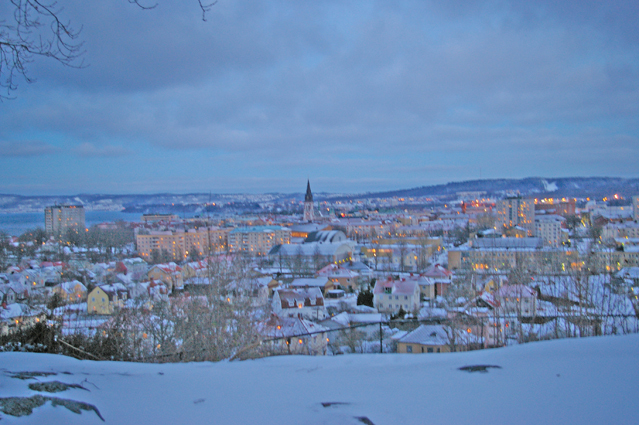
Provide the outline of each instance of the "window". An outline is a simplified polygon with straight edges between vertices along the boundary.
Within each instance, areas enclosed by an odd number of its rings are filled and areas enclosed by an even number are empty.
[[[408,300],[408,296],[406,294],[404,297],[404,300]]]
[[[433,349],[432,347],[428,347],[427,350],[428,353],[433,353]]]
[[[406,351],[407,353],[411,353],[413,352],[413,348],[412,345],[407,345],[406,347]]]

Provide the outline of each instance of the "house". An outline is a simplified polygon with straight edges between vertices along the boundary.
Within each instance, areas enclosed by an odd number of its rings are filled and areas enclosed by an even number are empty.
[[[25,304],[17,303],[12,303],[14,304],[0,306],[0,337],[14,332],[27,329],[34,326],[38,323],[42,322],[46,320],[46,314],[40,309],[31,307]]]
[[[343,267],[349,270],[355,271],[359,275],[359,279],[360,284],[367,284],[374,276],[374,271],[367,265],[360,261],[351,261],[343,263]]]
[[[205,259],[201,261],[196,261],[185,264],[182,268],[183,280],[191,279],[197,277],[207,277],[208,267],[208,263]]]
[[[397,352],[405,354],[438,353],[442,353],[454,351],[467,351],[470,347],[478,344],[482,340],[471,332],[442,325],[420,325],[418,328],[399,339],[397,343]]]
[[[279,316],[297,317],[301,317],[312,320],[323,320],[326,316],[326,310],[324,304],[324,299],[321,291],[317,288],[309,288],[305,289],[280,289],[275,292],[272,301],[273,312]]]
[[[402,309],[406,312],[411,312],[419,310],[420,304],[420,288],[418,284],[415,280],[407,280],[405,279],[395,280],[391,277],[385,280],[378,280],[375,285],[373,292],[374,296],[373,301],[374,307],[381,313],[397,313]]]
[[[526,317],[535,316],[537,311],[537,292],[527,286],[519,284],[512,285],[503,285],[496,291],[495,296],[496,300],[500,303],[505,315],[514,315]]]
[[[433,279],[435,283],[435,291],[437,296],[441,296],[445,295],[449,288],[452,283],[453,277],[453,273],[445,268],[439,264],[435,264],[424,272],[423,271],[422,275],[427,277]]]
[[[358,288],[359,278],[359,274],[353,270],[350,270],[340,265],[334,264],[329,264],[317,272],[317,276],[328,278],[333,284],[333,286],[338,286],[353,293]]]
[[[8,305],[16,302],[17,298],[17,294],[15,290],[11,285],[7,284],[2,284],[0,287],[0,304]]]
[[[65,302],[70,303],[75,303],[80,302],[86,300],[87,294],[87,288],[80,282],[76,280],[73,281],[63,282],[57,285],[52,288],[52,292],[59,295]]]
[[[2,302],[6,302],[7,304],[16,302],[17,303],[21,302],[25,302],[30,299],[31,293],[31,288],[25,287],[19,283],[15,282],[9,282],[11,283],[1,284],[0,287],[0,298],[3,298]]]
[[[38,270],[28,269],[18,273],[14,274],[10,276],[10,279],[15,282],[19,283],[25,287],[34,288],[40,288],[45,287],[45,278],[43,274]]]
[[[335,284],[326,277],[321,276],[316,278],[298,278],[293,280],[290,285],[293,288],[301,288],[299,289],[308,288],[318,288],[324,295],[327,291],[335,288]]]
[[[160,264],[155,265],[149,269],[147,276],[149,280],[158,280],[164,283],[170,292],[183,289],[184,285],[183,276],[181,267],[171,261],[170,263]]]
[[[226,287],[229,302],[244,301],[248,301],[252,306],[257,307],[268,304],[269,284],[274,280],[269,276],[261,276],[263,277],[248,279],[242,279],[230,282]]]
[[[149,281],[133,283],[127,286],[130,299],[140,301],[149,300],[154,302],[161,301],[168,301],[168,289],[165,284],[159,281],[153,280]]]
[[[146,297],[155,302],[160,301],[168,301],[168,295],[169,291],[165,284],[159,281],[150,280],[152,281],[145,282],[139,283],[145,289],[145,293]]]
[[[281,317],[273,313],[269,319],[263,322],[258,325],[258,331],[263,339],[267,341],[263,345],[277,354],[325,355],[327,350],[328,341],[327,328],[300,317]]]
[[[88,294],[87,301],[87,309],[88,313],[107,315],[109,315],[113,313],[116,307],[123,307],[126,300],[130,298],[127,288],[123,284],[116,283],[116,284],[97,286]]]
[[[138,257],[121,260],[127,270],[127,275],[130,275],[134,281],[142,280],[147,274],[149,268],[147,262],[142,259]]]
[[[252,302],[253,306],[259,306],[266,305],[268,301],[270,286],[273,282],[273,279],[269,276],[263,276],[256,279],[251,285],[251,291],[250,295]]]

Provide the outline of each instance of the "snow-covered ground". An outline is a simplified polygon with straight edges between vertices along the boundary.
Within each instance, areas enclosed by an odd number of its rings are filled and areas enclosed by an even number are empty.
[[[55,355],[15,353],[0,353],[0,397],[45,395],[90,403],[98,409],[107,424],[377,424],[574,424],[633,424],[639,421],[639,369],[638,364],[639,334],[539,342],[505,348],[464,353],[409,355],[388,354],[349,355],[328,357],[286,356],[238,362],[175,364],[146,364],[82,361]],[[53,407],[49,402],[28,416],[14,417],[1,413],[3,424],[99,424],[103,421],[92,411],[75,414],[61,406]],[[53,394],[41,393],[28,389],[29,382],[55,381],[81,385],[88,390],[74,389]],[[12,379],[11,372],[54,372],[58,374],[29,380]],[[457,368],[471,365],[496,365],[485,373],[461,371]]]

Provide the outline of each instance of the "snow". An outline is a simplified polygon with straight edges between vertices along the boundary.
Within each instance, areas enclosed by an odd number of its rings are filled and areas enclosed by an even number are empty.
[[[39,381],[59,381],[81,385],[90,391],[75,389],[50,395],[90,403],[97,407],[107,423],[127,424],[150,423],[155,425],[188,423],[257,424],[362,424],[356,417],[365,417],[374,424],[390,424],[455,423],[459,424],[530,423],[564,424],[569,423],[636,423],[639,373],[636,363],[639,334],[540,342],[499,349],[447,354],[371,354],[322,357],[300,356],[285,356],[239,362],[162,364],[81,361],[61,356],[27,353],[0,353],[0,397],[35,395],[27,386],[29,382],[9,377],[9,372],[31,371],[58,372],[56,376],[38,377]],[[28,416],[17,418],[2,414],[2,424],[103,424],[95,413],[86,411],[79,415],[49,403]],[[497,365],[486,373],[461,371],[457,368],[471,365]],[[321,403],[342,403],[324,407]]]

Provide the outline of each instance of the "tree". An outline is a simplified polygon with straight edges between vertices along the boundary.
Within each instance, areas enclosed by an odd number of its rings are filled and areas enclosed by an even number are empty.
[[[374,307],[374,295],[372,289],[374,282],[370,282],[372,283],[367,288],[360,291],[357,298],[357,305],[365,305],[370,307]]]
[[[83,43],[80,38],[81,29],[76,29],[64,16],[64,8],[54,0],[10,0],[11,5],[6,7],[13,11],[13,19],[8,22],[4,20],[0,21],[0,86],[6,91],[6,95],[0,94],[0,100],[9,97],[11,93],[17,89],[19,77],[29,83],[35,80],[28,74],[28,66],[37,57],[41,57],[54,60],[65,66],[79,68],[87,66],[82,59],[84,52]],[[215,6],[216,1],[208,3],[198,0],[198,4],[202,14],[202,19],[206,22],[206,14]],[[158,3],[144,4],[137,0],[126,0],[143,9],[154,9]]]

